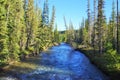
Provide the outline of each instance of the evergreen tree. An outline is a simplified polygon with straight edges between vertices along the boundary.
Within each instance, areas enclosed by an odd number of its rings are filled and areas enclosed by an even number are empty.
[[[118,0],[117,1],[117,36],[116,34],[117,39],[116,44],[117,44],[117,48],[116,48],[118,53],[120,53],[119,50],[119,12],[118,8],[119,10],[119,5]]]
[[[48,0],[46,0],[44,3],[43,11],[42,16],[42,22],[43,26],[48,26],[49,24],[49,11],[48,4]]]
[[[112,43],[114,48],[118,47],[117,46],[116,41],[116,31],[117,33],[116,29],[117,31],[116,26],[116,21],[115,17],[116,19],[115,8],[115,4],[113,0],[112,7],[112,12],[111,16],[108,27],[108,36],[109,34],[107,41],[108,39],[108,42]]]
[[[52,14],[50,22],[50,26],[51,30],[53,30],[55,19],[55,6],[53,6],[52,9]]]
[[[26,7],[27,9],[27,4],[26,0],[23,0],[25,1],[21,3],[21,9],[22,7],[21,12],[21,24],[20,35],[20,39],[19,43],[20,47],[20,56],[24,55],[26,44],[27,35],[26,32],[26,9],[27,11]]]
[[[94,50],[94,54],[95,52],[96,40],[96,32],[95,34],[96,30],[96,11],[97,13],[96,8],[96,0],[94,0],[94,21],[93,25],[94,23],[93,29],[92,38],[92,42]]]
[[[36,53],[38,53],[42,50],[41,43],[41,38],[42,34],[41,36],[42,30],[42,15],[41,17],[42,13],[40,9],[38,9],[38,6],[36,12],[37,14],[36,13],[37,17],[36,15],[37,18],[38,30],[37,29],[36,40],[36,44],[35,49],[36,47]]]
[[[54,31],[54,40],[57,44],[58,43],[60,42],[59,37],[59,33],[57,28],[57,24]]]
[[[75,39],[75,35],[74,32],[75,34],[74,29],[72,22],[73,21],[70,21],[69,26],[67,40],[68,38],[68,43],[72,44],[72,41],[73,43]]]
[[[37,26],[36,25],[35,13],[34,10],[35,10],[34,5],[34,0],[28,0],[27,8],[26,13],[26,27],[27,37],[26,46],[26,50],[34,51],[33,50],[34,45],[33,47],[34,43],[35,45],[34,41],[36,29]]]
[[[104,21],[103,23],[104,19],[103,8],[104,4],[104,0],[98,0],[98,12],[97,25],[98,37],[98,41],[99,53],[102,54],[103,52],[103,28],[104,24],[103,26]]]
[[[88,24],[88,20],[86,18],[85,22],[85,26],[83,30],[83,32],[84,36],[83,34],[84,37],[83,41],[84,39],[83,43],[84,45],[88,45],[89,43],[89,37],[88,33],[89,29]]]
[[[87,36],[88,33],[86,29],[87,28],[83,28],[83,36],[84,36],[82,44],[84,44],[86,47],[88,44],[88,34]]]
[[[41,28],[40,28],[42,24],[41,20],[42,21],[41,13],[41,9],[39,8],[37,2],[36,4],[36,8],[35,6],[34,12],[33,25],[33,39],[34,37],[33,42],[33,49],[34,49],[32,53],[34,57],[36,55],[40,52],[40,42],[41,38],[40,40],[39,35]]]
[[[83,19],[81,24],[79,28],[79,43],[82,43],[84,40],[84,35],[83,37],[84,33],[83,35],[84,25],[85,27],[84,19]]]
[[[53,31],[55,19],[55,7],[53,5],[52,10],[52,14],[51,19],[49,24],[50,30],[50,35],[49,36],[53,43],[54,39],[53,41],[54,37]]]
[[[23,6],[23,2],[20,0],[9,0],[8,3],[9,6],[8,11],[8,25],[7,23],[8,31],[9,41],[8,42],[9,56],[9,60],[18,60],[19,58],[20,48],[20,46],[19,41],[20,43],[21,29],[23,27],[20,27],[24,25],[23,24],[24,18],[23,20],[24,15]]]
[[[89,44],[91,44],[91,35],[92,31],[91,24],[91,20],[90,7],[90,0],[88,0],[88,4],[87,6],[88,10],[87,11],[88,15],[87,13],[88,17],[88,30],[89,40]]]
[[[64,22],[66,30],[65,33],[65,42],[68,42],[68,38],[69,32],[68,31],[68,27],[65,16],[64,17]]]
[[[7,33],[8,35],[7,22],[7,9],[5,8],[8,8],[7,3],[7,0],[3,0],[1,1],[0,2],[0,65],[3,63],[5,63],[7,59],[8,55],[8,44],[7,46],[8,42],[8,37]],[[7,7],[5,7],[6,5]]]
[[[119,26],[118,30],[119,34],[118,36],[119,38],[119,49],[120,47],[120,11],[119,14],[119,18],[118,16],[119,21],[118,26]],[[120,49],[119,52],[120,54]]]

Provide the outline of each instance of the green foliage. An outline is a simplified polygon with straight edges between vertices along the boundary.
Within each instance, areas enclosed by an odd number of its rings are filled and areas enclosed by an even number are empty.
[[[59,43],[60,42],[59,37],[59,33],[57,29],[57,24],[56,27],[54,31],[54,42]]]
[[[62,42],[66,42],[66,35],[64,34],[60,34],[59,37],[59,41]]]
[[[94,54],[92,50],[87,49],[83,51],[89,58],[92,62],[93,63],[100,69],[104,72],[113,80],[119,80],[115,77],[118,77],[120,70],[120,55],[118,54],[117,54],[116,50],[112,49],[112,44],[111,43],[107,43],[106,46],[106,52],[104,54],[100,54],[96,53]]]
[[[66,30],[67,28],[66,33],[66,42],[68,42],[69,44],[73,44],[72,43],[75,39],[75,31],[74,33],[75,29],[74,31],[74,25],[73,27],[72,21],[70,21],[68,29],[67,27]]]
[[[83,40],[83,44],[86,45],[88,44],[88,33],[86,28],[84,28],[83,31],[83,37],[84,35]]]
[[[79,45],[75,42],[72,42],[72,45],[75,50],[78,46]]]
[[[34,4],[34,0],[23,0],[25,1],[19,0],[0,0],[0,66],[3,62],[4,63],[11,61],[18,61],[21,56],[25,56],[30,54],[33,53],[38,53],[42,50],[46,49],[51,46],[53,45],[53,34],[54,36],[52,29],[53,31],[54,24],[55,12],[55,8],[53,7],[52,17],[51,19],[50,26],[46,25],[47,26],[43,25],[43,21],[42,19],[43,17],[47,17],[49,16],[48,11],[48,1],[46,0],[44,7],[47,6],[47,8],[43,11],[45,15],[40,14],[42,13],[41,9],[37,6],[35,8]],[[50,21],[46,21],[48,22]],[[48,24],[50,23],[46,23]],[[57,42],[59,42],[58,40]]]
[[[29,51],[25,50],[24,50],[20,52],[24,55],[28,55],[29,53]]]
[[[7,1],[5,0],[1,0],[0,3],[0,65],[3,65],[1,64],[6,63],[8,55],[8,44],[7,46],[8,40],[8,36],[7,33],[8,35],[8,30],[7,25],[6,16],[5,16],[7,12],[7,10],[5,8]]]
[[[45,0],[43,9],[42,18],[42,22],[43,26],[48,26],[49,24],[49,9],[48,4],[48,0]],[[53,17],[54,17],[54,16],[53,15]]]

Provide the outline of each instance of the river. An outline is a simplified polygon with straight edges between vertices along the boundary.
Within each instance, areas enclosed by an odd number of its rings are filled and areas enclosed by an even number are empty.
[[[28,74],[20,75],[20,79],[23,80],[108,80],[108,78],[99,70],[92,64],[90,62],[88,58],[82,53],[74,50],[70,45],[65,43],[61,43],[60,45],[52,47],[45,52],[42,52],[40,55],[41,58],[39,67],[37,69],[32,72]],[[12,78],[8,77],[10,78],[5,78],[2,80],[18,80],[13,78]]]

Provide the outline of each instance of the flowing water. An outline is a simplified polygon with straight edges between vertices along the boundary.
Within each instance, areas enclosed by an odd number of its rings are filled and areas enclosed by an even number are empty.
[[[61,43],[60,45],[56,46],[55,46],[51,48],[46,52],[41,53],[40,56],[41,58],[39,67],[33,72],[32,72],[28,74],[24,74],[20,76],[20,79],[23,80],[107,80],[106,76],[101,72],[93,65],[89,62],[88,58],[83,54],[79,52],[74,50],[71,46],[65,43]],[[10,80],[8,79],[3,79],[6,80]],[[14,79],[9,79],[12,80],[16,80]]]

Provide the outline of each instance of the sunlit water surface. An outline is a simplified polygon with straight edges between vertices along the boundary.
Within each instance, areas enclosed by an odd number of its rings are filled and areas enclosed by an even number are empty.
[[[74,50],[71,46],[65,43],[61,43],[60,45],[56,46],[55,46],[51,48],[46,52],[44,52],[40,54],[41,59],[40,61],[40,65],[35,71],[28,74],[26,74],[20,75],[21,80],[107,80],[107,79],[104,74],[100,72],[97,68],[90,63],[87,57],[83,54],[79,52]],[[3,79],[6,80],[17,80],[15,79],[10,78],[8,79]]]

